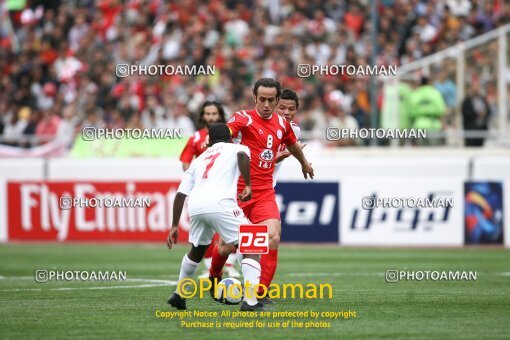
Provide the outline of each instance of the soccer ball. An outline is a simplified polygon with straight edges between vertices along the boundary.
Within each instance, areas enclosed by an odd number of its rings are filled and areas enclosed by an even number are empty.
[[[218,302],[223,303],[229,305],[233,305],[238,304],[242,301],[243,297],[243,290],[242,285],[240,281],[234,278],[226,278],[218,283],[216,297],[217,295]]]

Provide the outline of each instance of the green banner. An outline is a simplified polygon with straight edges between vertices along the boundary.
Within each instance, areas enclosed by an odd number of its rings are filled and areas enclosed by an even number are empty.
[[[128,138],[116,139],[98,139],[91,141],[84,141],[80,133],[76,138],[71,151],[71,156],[77,158],[86,158],[109,157],[123,158],[130,157],[165,157],[172,158],[179,157],[189,137],[170,139],[132,139]]]
[[[9,11],[19,11],[23,10],[26,6],[26,0],[7,0],[6,3],[6,9]]]

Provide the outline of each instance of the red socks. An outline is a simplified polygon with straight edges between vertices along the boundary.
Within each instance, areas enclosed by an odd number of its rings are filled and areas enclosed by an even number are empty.
[[[216,245],[212,244],[211,244],[206,251],[206,253],[204,255],[204,259],[209,258],[211,258],[213,253],[213,250]]]
[[[260,284],[262,284],[269,288],[275,274],[277,266],[278,249],[269,249],[269,254],[262,254],[260,259],[261,271]],[[262,288],[260,288],[258,294],[262,294],[263,292]]]
[[[218,249],[218,245],[216,244],[213,249],[212,252],[212,259],[211,266],[209,274],[210,277],[221,277],[222,273],[222,270],[225,264],[228,259],[228,255],[227,257],[222,257],[219,253]]]
[[[212,241],[210,246],[208,248],[205,254],[204,253],[204,258],[211,258],[212,256],[214,247],[218,248],[217,247],[219,240],[219,236],[216,232],[215,234]]]
[[[268,254],[261,255],[260,263],[261,269],[260,284],[264,284],[268,289],[274,277],[277,267],[278,249],[270,249]],[[223,258],[219,253],[218,249],[218,245],[214,245],[214,247],[211,246],[212,250],[212,261],[210,270],[209,275],[211,277],[221,277],[223,268],[229,256]],[[260,289],[258,294],[262,294],[264,290]]]

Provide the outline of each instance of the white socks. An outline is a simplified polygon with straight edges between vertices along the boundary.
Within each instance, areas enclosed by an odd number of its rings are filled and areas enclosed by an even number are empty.
[[[234,265],[236,261],[236,254],[230,254],[226,262],[226,264]],[[206,258],[204,257],[203,261],[206,268],[206,269],[210,269],[212,260],[212,257]],[[240,266],[242,258],[242,253],[241,255],[241,258],[238,262]]]
[[[248,305],[252,306],[257,304],[257,299],[255,295],[255,285],[259,284],[261,272],[261,268],[260,263],[253,259],[249,258],[242,259],[242,264],[241,266],[244,279],[244,299],[248,304]],[[247,282],[250,282],[250,286],[248,288]]]
[[[254,259],[248,258],[242,259],[241,266],[242,272],[244,279],[244,286],[245,290],[244,295],[244,300],[251,306],[256,305],[257,301],[255,293],[255,286],[260,283],[261,268],[260,263]],[[194,276],[199,265],[199,263],[190,260],[186,254],[183,258],[180,271],[179,277],[179,281],[180,281],[186,278],[190,278]],[[250,288],[249,286],[245,283],[250,282]],[[175,291],[178,292],[178,286]]]
[[[230,254],[226,262],[226,264],[234,265],[237,259],[236,256],[236,254]]]
[[[243,254],[241,253],[240,252],[238,247],[235,255],[237,262],[240,265],[238,266],[242,266]],[[231,256],[233,255],[235,254],[231,254]]]
[[[204,258],[203,261],[206,268],[208,271],[211,267],[212,259],[212,257],[208,257],[210,258]]]
[[[183,280],[181,279],[189,278],[193,277],[199,265],[199,263],[193,261],[188,258],[187,254],[185,254],[182,261],[179,277],[179,281]],[[178,291],[178,287],[177,286],[176,291],[177,292]]]

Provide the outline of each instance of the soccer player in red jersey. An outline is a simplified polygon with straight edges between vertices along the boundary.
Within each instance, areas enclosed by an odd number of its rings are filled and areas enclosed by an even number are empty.
[[[205,139],[208,135],[208,128],[215,123],[226,123],[225,112],[221,104],[215,101],[205,101],[201,108],[198,120],[199,131],[195,132],[193,136],[191,136],[181,154],[180,158],[184,172],[190,167],[190,163],[207,149],[204,145]],[[213,246],[217,244],[219,240],[218,234],[215,234],[211,245],[207,250],[204,256],[204,264],[206,268],[205,272],[200,275],[200,277],[208,277],[209,270],[211,263]],[[227,274],[231,277],[240,277],[239,273],[234,266],[235,259],[232,258],[227,264]]]
[[[204,143],[205,139],[208,135],[208,127],[215,123],[226,123],[224,108],[218,102],[212,101],[206,101],[202,106],[199,116],[198,123],[200,130],[194,133],[194,135],[190,137],[186,145],[181,154],[180,158],[184,172],[188,169],[192,160],[197,157],[205,151]]]
[[[294,118],[297,112],[299,105],[299,101],[296,93],[289,89],[284,89],[276,107],[276,113],[288,121],[297,139],[300,137],[300,127],[294,122]],[[270,253],[261,255],[261,263],[265,263],[261,270],[261,276],[260,283],[268,287],[270,286],[276,270],[278,258],[277,259],[277,251],[274,255]],[[273,183],[273,187],[276,187],[277,178],[276,178],[283,160],[289,157],[291,154],[286,148],[284,144],[281,144],[276,157],[276,162]],[[266,297],[261,300],[266,304],[271,303],[270,298]],[[301,144],[299,141],[295,144],[299,144],[302,150],[307,144]],[[261,287],[258,292],[261,297],[264,291]],[[271,263],[271,261],[276,261],[276,265],[266,265],[267,263]],[[281,239],[281,228],[279,235]]]
[[[305,179],[314,177],[313,168],[306,158],[290,124],[287,120],[275,113],[275,109],[281,94],[281,85],[278,81],[268,78],[260,78],[254,85],[253,92],[256,109],[236,112],[227,124],[234,138],[241,144],[249,147],[251,155],[250,170],[252,178],[252,199],[246,202],[240,202],[239,204],[245,214],[252,223],[268,225],[269,237],[269,253],[260,260],[262,269],[260,283],[266,285],[271,282],[277,267],[277,253],[280,240],[281,229],[280,214],[276,202],[273,184],[273,177],[276,161],[276,156],[281,145],[285,144],[289,152],[300,162]],[[215,247],[213,251],[213,258],[210,271],[210,278],[214,285],[221,278],[223,265],[232,249],[221,243],[221,247]],[[245,183],[240,179],[238,183],[238,193],[242,192]]]

